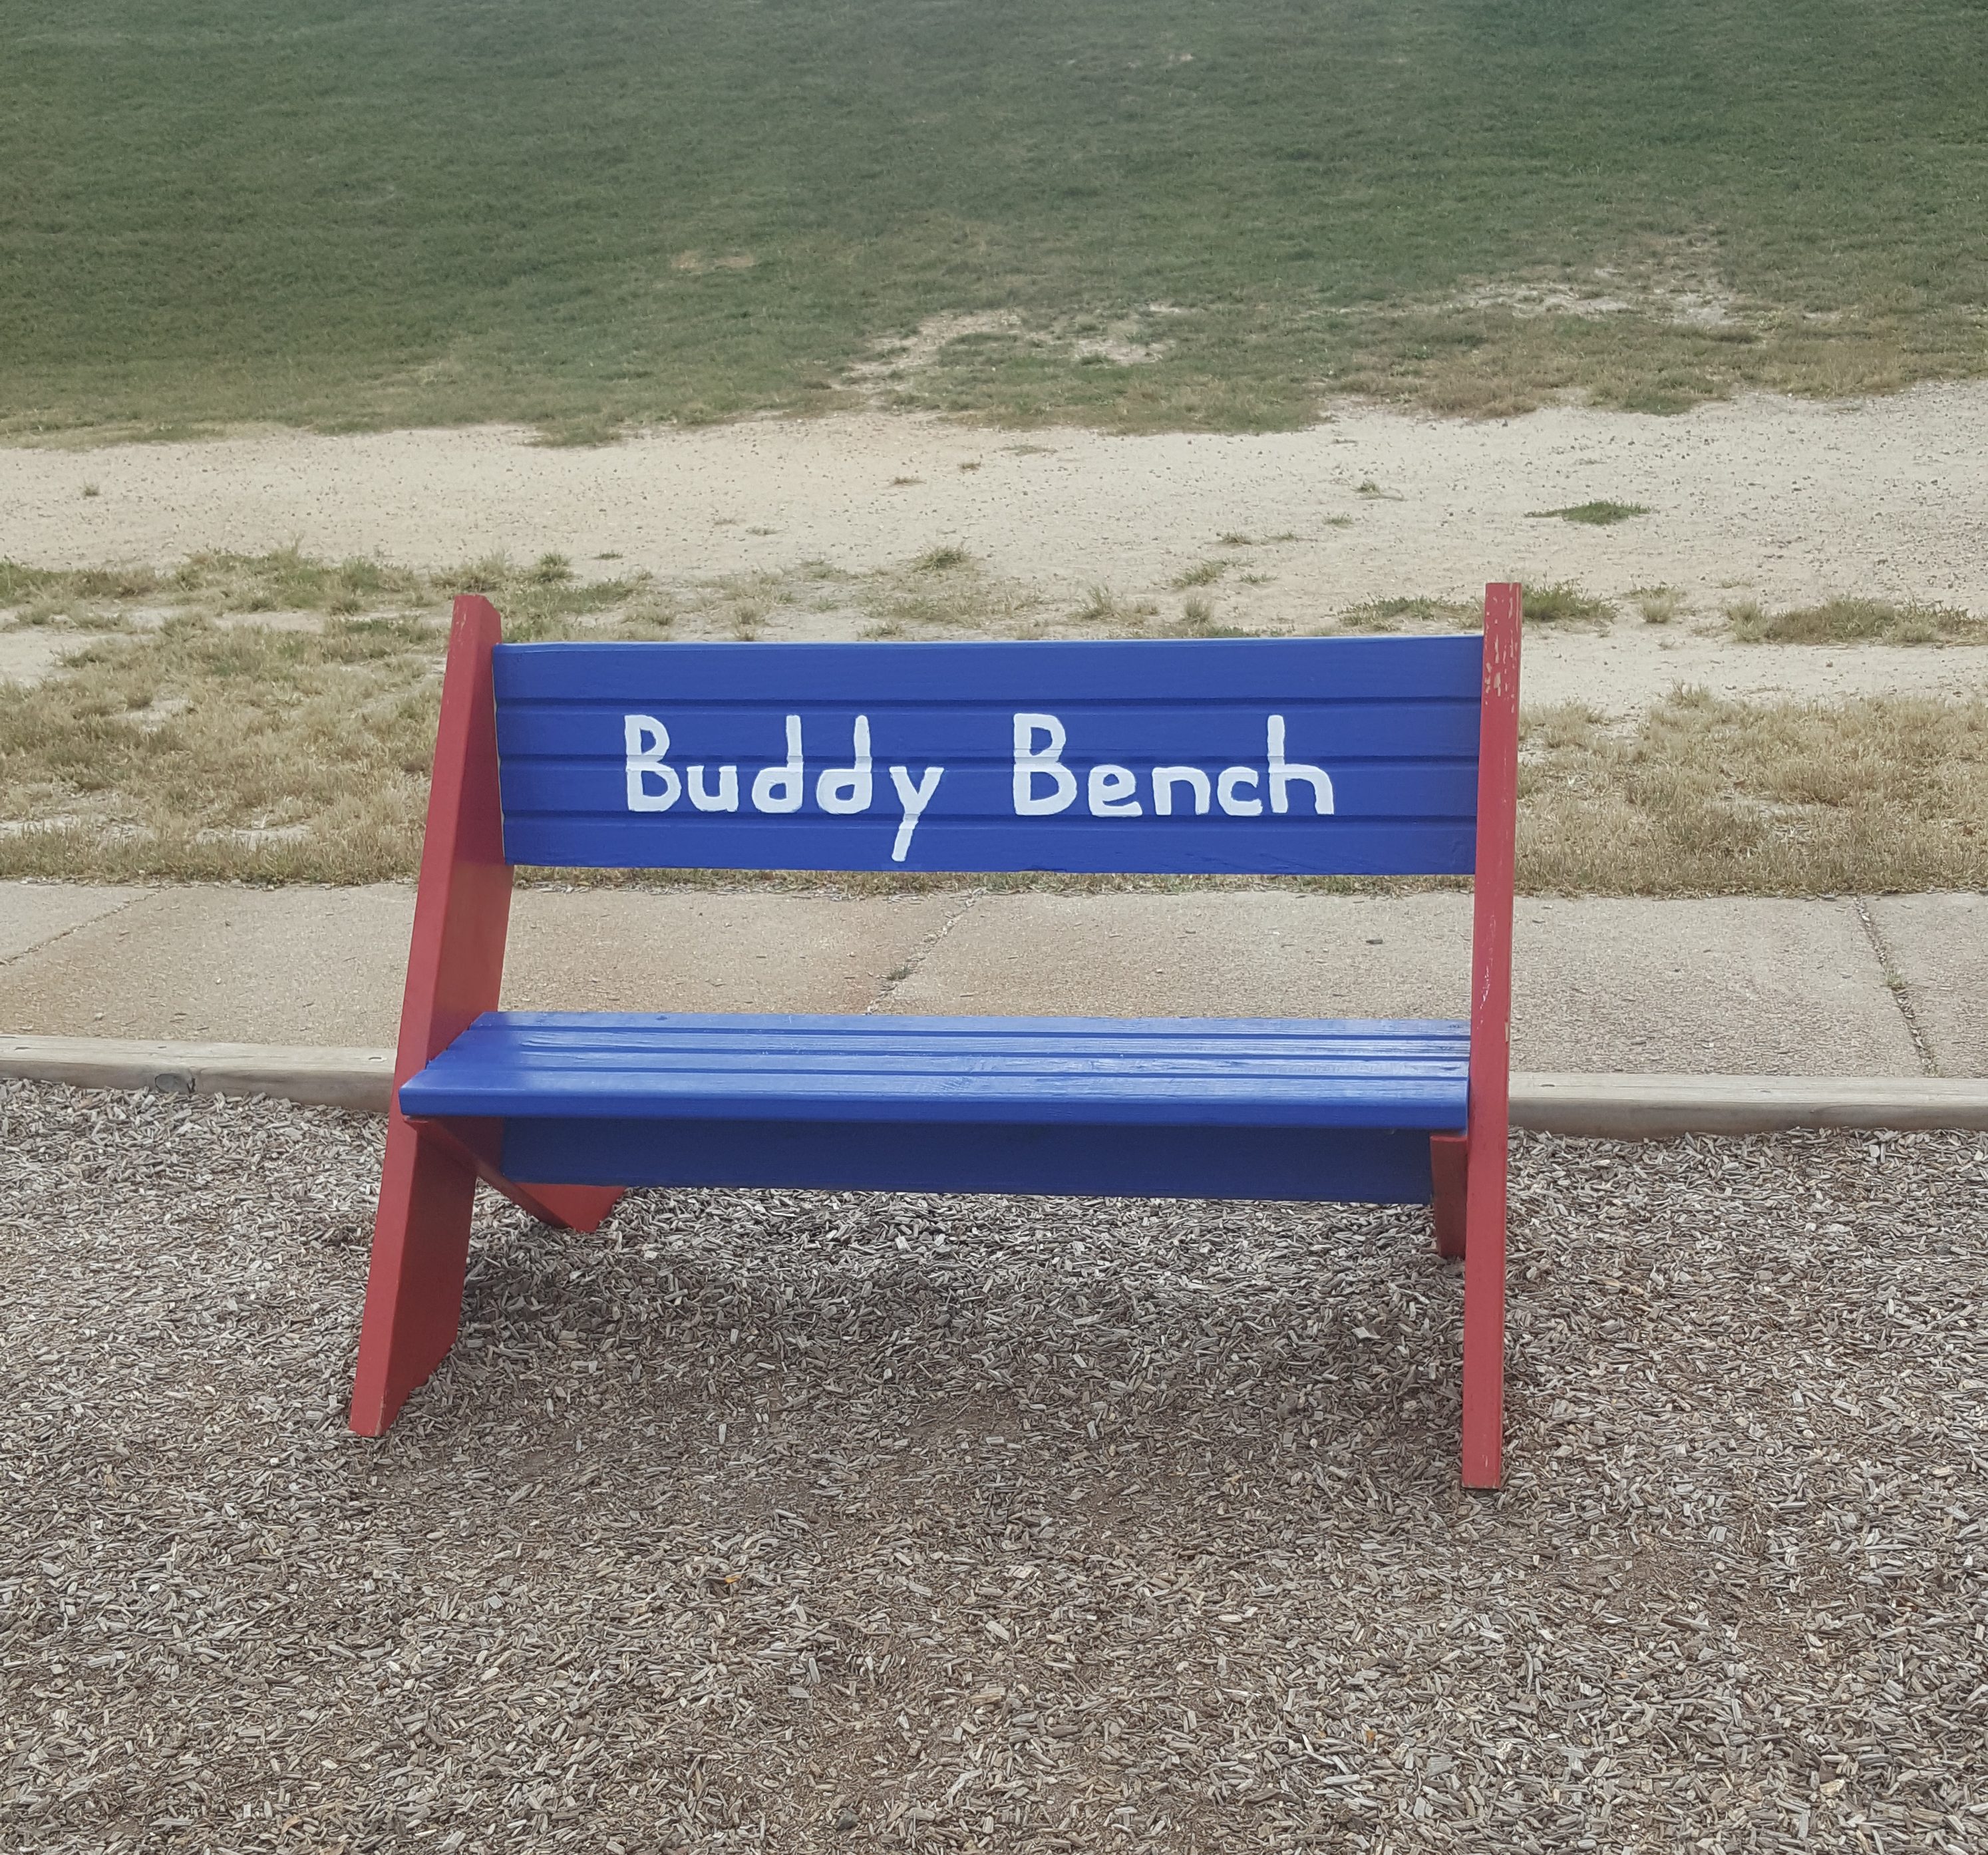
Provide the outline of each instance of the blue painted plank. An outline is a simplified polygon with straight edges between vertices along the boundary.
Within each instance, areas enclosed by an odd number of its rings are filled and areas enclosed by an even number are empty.
[[[1137,839],[1134,854],[1125,839],[1066,825],[1023,832],[976,831],[970,825],[918,831],[904,860],[889,856],[895,832],[891,824],[835,831],[767,821],[730,833],[683,823],[669,834],[630,819],[527,816],[505,820],[506,858],[516,864],[560,867],[914,871],[964,873],[1026,870],[1080,873],[1286,875],[1470,875],[1475,869],[1475,823],[1297,826],[1249,839],[1202,822],[1157,821]]]
[[[622,715],[649,701],[670,728],[673,762],[759,767],[784,757],[786,713],[800,714],[807,758],[822,765],[849,759],[856,715],[869,716],[876,759],[1007,768],[1012,755],[1011,707],[994,709],[999,726],[975,742],[959,737],[958,706],[898,706],[881,701],[832,705],[810,694],[780,703],[762,699],[707,704],[620,694],[583,702],[518,695],[504,698],[499,715],[499,752],[507,758],[573,759],[598,752],[603,716],[610,718],[618,752]],[[1266,698],[1248,702],[1127,701],[1056,706],[1069,734],[1065,757],[1070,762],[1262,760],[1266,744]],[[1472,700],[1303,702],[1296,708],[1308,721],[1287,721],[1291,752],[1307,745],[1330,755],[1334,771],[1362,762],[1476,762],[1480,710]]]
[[[1467,1086],[1461,1077],[1393,1077],[1381,1080],[1263,1079],[1246,1085],[1203,1078],[1074,1080],[921,1076],[911,1080],[854,1072],[833,1080],[782,1075],[692,1078],[657,1072],[616,1074],[574,1069],[508,1076],[455,1068],[430,1070],[404,1084],[399,1098],[404,1114],[428,1117],[559,1115],[589,1118],[746,1119],[847,1123],[915,1120],[932,1123],[1062,1123],[1095,1126],[1417,1127],[1429,1131],[1461,1130]]]
[[[502,1154],[507,1175],[535,1183],[966,1192],[1427,1204],[1432,1197],[1428,1135],[1419,1131],[1329,1129],[954,1125],[909,1123],[848,1125],[790,1122],[518,1118],[506,1123]]]
[[[1094,1028],[1063,1032],[1057,1019],[1013,1020],[1004,1038],[947,1019],[895,1019],[888,1035],[869,1029],[877,1020],[820,1021],[805,1035],[783,1018],[739,1019],[735,1036],[658,1019],[639,1032],[625,1019],[604,1029],[583,1016],[521,1021],[488,1013],[401,1090],[401,1107],[409,1115],[941,1124],[1064,1123],[1098,1127],[1351,1127],[1454,1130],[1464,1124],[1468,1044],[1445,1022],[1391,1037],[1379,1027],[1355,1024],[1343,1038],[1198,1035],[1173,1040],[1149,1029],[1116,1041]]]
[[[1087,1049],[1139,1058],[1153,1052],[1205,1056],[1249,1051],[1271,1057],[1352,1054],[1382,1057],[1424,1054],[1462,1059],[1468,1053],[1468,1022],[1448,1019],[1285,1019],[902,1015],[627,1013],[499,1012],[481,1015],[465,1032],[457,1046],[516,1061],[560,1060],[583,1050],[868,1050],[928,1049],[936,1042],[959,1052],[1062,1053]]]
[[[1254,699],[1267,691],[1347,700],[1480,698],[1483,641],[1476,634],[1451,637],[1212,640],[1114,640],[1091,642],[827,644],[556,644],[499,645],[495,656],[499,703],[521,697],[589,700],[637,695],[692,703],[742,699],[837,702],[955,701],[963,695],[1005,704],[1048,692],[1069,701],[1124,702],[1150,694],[1164,699]]]
[[[670,1038],[699,1032],[756,1039],[775,1035],[823,1036],[854,1039],[940,1035],[962,1039],[1094,1039],[1129,1047],[1141,1042],[1245,1041],[1253,1046],[1288,1039],[1307,1044],[1346,1042],[1384,1044],[1420,1040],[1461,1049],[1468,1044],[1468,1020],[1439,1019],[1272,1019],[1239,1017],[1124,1017],[1053,1015],[778,1013],[775,1014],[502,1011],[482,1014],[472,1023],[474,1031],[519,1039],[543,1036]]]
[[[1239,1039],[1144,1039],[1113,1044],[1093,1038],[901,1036],[854,1037],[768,1032],[731,1036],[703,1030],[655,1035],[518,1032],[485,1024],[468,1029],[453,1046],[449,1063],[522,1076],[537,1070],[664,1071],[715,1075],[777,1069],[783,1074],[834,1074],[854,1069],[883,1075],[1072,1076],[1297,1078],[1448,1074],[1468,1057],[1465,1041],[1444,1038],[1245,1040]]]
[[[513,862],[557,866],[1203,873],[1465,873],[1473,864],[1480,640],[1462,637],[951,646],[505,645],[497,654],[498,725],[507,854]]]

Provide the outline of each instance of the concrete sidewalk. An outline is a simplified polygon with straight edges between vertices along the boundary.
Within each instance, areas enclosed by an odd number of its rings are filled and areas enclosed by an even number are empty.
[[[1470,898],[1459,892],[1384,898],[1306,896],[1282,890],[1073,895],[964,891],[899,898],[844,898],[803,894],[531,889],[517,895],[505,1002],[522,1009],[1283,1015],[1465,1015]],[[1526,1070],[1790,1076],[1988,1077],[1988,897],[1957,894],[1822,901],[1522,900],[1517,907],[1513,1063]],[[412,888],[105,887],[0,882],[0,1032],[274,1044],[384,1046],[393,1042],[412,909]]]

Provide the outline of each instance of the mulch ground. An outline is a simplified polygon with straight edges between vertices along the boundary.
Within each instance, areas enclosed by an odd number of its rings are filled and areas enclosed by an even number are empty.
[[[0,1840],[6,1850],[526,1849],[1527,1850],[1988,1850],[1988,1144],[1975,1137],[1826,1135],[1625,1145],[1529,1137],[1516,1147],[1507,1488],[1471,1497],[1456,1483],[1459,1275],[1432,1254],[1425,1213],[1365,1208],[710,1192],[636,1195],[593,1237],[548,1235],[495,1200],[482,1208],[462,1344],[384,1442],[344,1431],[380,1123],[325,1110],[12,1086],[0,1093]]]

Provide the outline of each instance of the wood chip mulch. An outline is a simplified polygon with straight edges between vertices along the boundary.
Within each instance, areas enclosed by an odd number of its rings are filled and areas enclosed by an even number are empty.
[[[1516,1147],[1507,1488],[1489,1498],[1456,1485],[1459,1274],[1432,1255],[1425,1212],[1351,1207],[703,1192],[638,1194],[592,1238],[546,1234],[495,1199],[482,1208],[462,1344],[383,1443],[343,1430],[381,1124],[324,1110],[8,1086],[0,1109],[0,1850],[1988,1850],[1988,1145],[1978,1137],[1812,1135],[1631,1145],[1527,1137]]]

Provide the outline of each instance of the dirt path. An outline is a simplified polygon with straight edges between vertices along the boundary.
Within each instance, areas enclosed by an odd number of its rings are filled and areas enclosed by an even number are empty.
[[[1222,622],[1255,629],[1310,624],[1347,605],[1401,594],[1466,596],[1490,576],[1570,582],[1618,600],[1635,588],[1669,585],[1683,595],[1686,623],[1553,640],[1533,657],[1534,698],[1580,694],[1631,708],[1682,680],[1736,693],[1838,694],[1867,688],[1980,688],[1987,668],[1971,650],[1740,649],[1692,628],[1741,599],[1781,608],[1846,593],[1988,609],[1988,384],[1976,382],[1838,405],[1755,397],[1667,418],[1560,408],[1508,421],[1459,424],[1359,407],[1296,434],[1116,438],[1065,428],[1025,434],[879,414],[661,431],[606,449],[545,449],[509,428],[329,437],[290,432],[90,451],[0,449],[0,554],[47,566],[171,559],[202,547],[257,550],[291,542],[327,557],[360,554],[436,568],[487,553],[566,552],[583,571],[601,559],[690,577],[788,567],[814,558],[860,571],[951,544],[1052,600],[1076,600],[1093,587],[1178,605],[1178,576],[1210,558],[1226,564],[1207,596]],[[1599,499],[1646,505],[1649,512],[1608,528],[1533,517],[1533,512]]]

